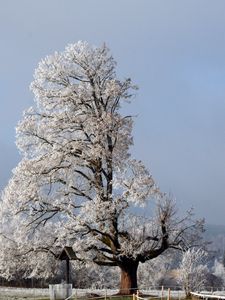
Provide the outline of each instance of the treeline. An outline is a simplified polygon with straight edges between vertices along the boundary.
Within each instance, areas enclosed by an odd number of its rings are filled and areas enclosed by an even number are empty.
[[[225,276],[224,255],[215,258],[215,252],[198,249],[193,248],[183,253],[179,253],[171,251],[155,259],[140,265],[138,274],[139,280],[139,288],[158,288],[162,286],[166,287],[170,287],[174,289],[182,288],[188,294],[191,290],[212,289],[223,289],[225,285]],[[82,265],[75,262],[71,262],[71,276],[70,280],[74,288],[113,289],[119,286],[120,276],[119,268],[100,267],[93,264],[88,266]],[[10,286],[32,288],[47,288],[49,284],[62,283],[65,279],[65,262],[61,262],[58,266],[57,272],[50,277],[46,278],[38,277],[40,278],[22,278],[23,274],[18,272],[14,277],[9,280],[2,278],[0,280],[2,286]]]

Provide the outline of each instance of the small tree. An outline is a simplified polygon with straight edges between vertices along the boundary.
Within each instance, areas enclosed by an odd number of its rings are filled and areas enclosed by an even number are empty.
[[[183,286],[185,293],[187,297],[190,296],[191,291],[197,291],[202,288],[203,288],[206,282],[207,278],[208,270],[207,265],[203,264],[207,254],[204,250],[200,249],[192,248],[184,252],[180,266],[179,273],[179,281]]]
[[[119,114],[119,109],[123,101],[131,100],[132,92],[135,88],[130,79],[120,80],[116,77],[115,70],[116,64],[105,45],[98,48],[92,47],[85,42],[78,43],[67,46],[64,52],[49,56],[41,61],[35,73],[31,88],[35,96],[36,106],[27,110],[17,128],[17,145],[22,155],[22,160],[13,172],[13,176],[4,192],[1,213],[6,235],[9,234],[16,243],[17,253],[26,255],[29,259],[33,252],[56,256],[63,245],[73,246],[78,260],[94,262],[99,265],[120,267],[121,273],[120,293],[128,294],[137,288],[137,273],[138,265],[159,256],[170,247],[180,249],[198,240],[198,233],[202,226],[201,222],[192,222],[192,217],[189,213],[183,220],[179,220],[175,213],[174,203],[160,192],[152,176],[141,162],[130,158],[129,148],[132,144],[132,118]],[[155,214],[148,210],[150,201],[155,201]],[[41,263],[32,256],[32,260],[35,265]],[[7,231],[11,225],[13,230]]]
[[[215,260],[213,268],[213,275],[214,275],[218,278],[220,278],[223,285],[224,287],[225,281],[225,269],[224,264],[220,262],[216,259]]]

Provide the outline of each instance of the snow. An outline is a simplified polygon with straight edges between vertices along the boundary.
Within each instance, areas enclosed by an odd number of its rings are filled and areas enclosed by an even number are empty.
[[[0,287],[0,299],[3,300],[13,300],[15,299],[20,300],[27,299],[29,296],[29,300],[37,299],[41,297],[49,297],[49,289],[45,288],[44,289],[36,288],[29,289],[23,288]],[[80,297],[90,294],[104,296],[115,295],[118,291],[119,290],[107,289],[73,289],[72,295]],[[151,295],[156,297],[161,298],[161,290],[149,289],[145,289],[147,290],[141,290],[142,293],[147,295]],[[181,291],[175,291],[171,290],[170,293],[171,297],[178,298],[180,298],[184,297],[184,293]],[[166,299],[167,295],[167,290],[164,290],[164,296]]]

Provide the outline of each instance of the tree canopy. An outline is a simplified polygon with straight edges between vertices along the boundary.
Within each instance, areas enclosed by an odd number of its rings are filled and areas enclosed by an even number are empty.
[[[129,150],[133,143],[132,134],[132,117],[120,115],[119,110],[124,101],[131,101],[136,87],[130,79],[118,80],[115,70],[116,64],[106,45],[94,47],[85,42],[80,42],[67,46],[63,52],[48,56],[40,62],[35,72],[31,88],[34,94],[36,104],[24,112],[23,118],[17,127],[17,144],[23,159],[13,171],[13,175],[4,191],[1,207],[2,227],[2,238],[6,247],[10,243],[10,249],[29,258],[36,267],[43,262],[43,256],[40,263],[40,255],[57,257],[59,249],[63,246],[73,246],[78,260],[94,262],[100,265],[119,266],[121,270],[121,293],[130,293],[130,289],[137,288],[137,270],[139,262],[144,262],[158,256],[169,248],[187,248],[198,240],[202,222],[193,222],[191,212],[181,219],[177,216],[174,202],[160,191],[153,178],[142,162],[131,158]],[[154,203],[154,212],[149,211],[150,203]]]

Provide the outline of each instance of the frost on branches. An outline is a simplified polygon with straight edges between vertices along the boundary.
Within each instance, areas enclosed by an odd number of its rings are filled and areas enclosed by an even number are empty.
[[[132,289],[137,289],[137,273],[138,265],[158,256],[167,249],[188,247],[199,238],[197,228],[201,227],[201,223],[191,223],[191,213],[182,220],[177,219],[173,202],[160,192],[152,176],[142,163],[130,157],[129,149],[132,144],[132,118],[120,114],[119,109],[122,103],[132,99],[132,90],[137,89],[130,79],[120,80],[116,77],[115,68],[116,64],[105,45],[99,48],[93,47],[84,41],[67,46],[64,52],[48,56],[38,64],[31,87],[35,97],[36,105],[27,110],[17,128],[17,145],[23,158],[14,170],[12,178],[4,191],[1,212],[4,231],[1,236],[4,241],[4,246],[24,256],[18,260],[29,262],[29,268],[24,269],[39,272],[44,261],[49,267],[48,258],[57,256],[62,247],[66,245],[74,248],[78,261],[93,262],[99,265],[118,266],[121,270],[121,281],[120,292],[125,294],[132,293]],[[154,213],[149,211],[149,203],[156,203]],[[0,260],[4,260],[5,251]],[[14,243],[15,248],[9,243]]]
[[[185,252],[183,254],[182,260],[180,264],[179,275],[179,281],[183,286],[185,293],[187,297],[190,297],[192,291],[198,291],[204,288],[206,282],[208,271],[209,273],[206,263],[205,265],[206,256],[207,258],[207,254],[203,249],[191,248],[193,249],[189,249]]]

